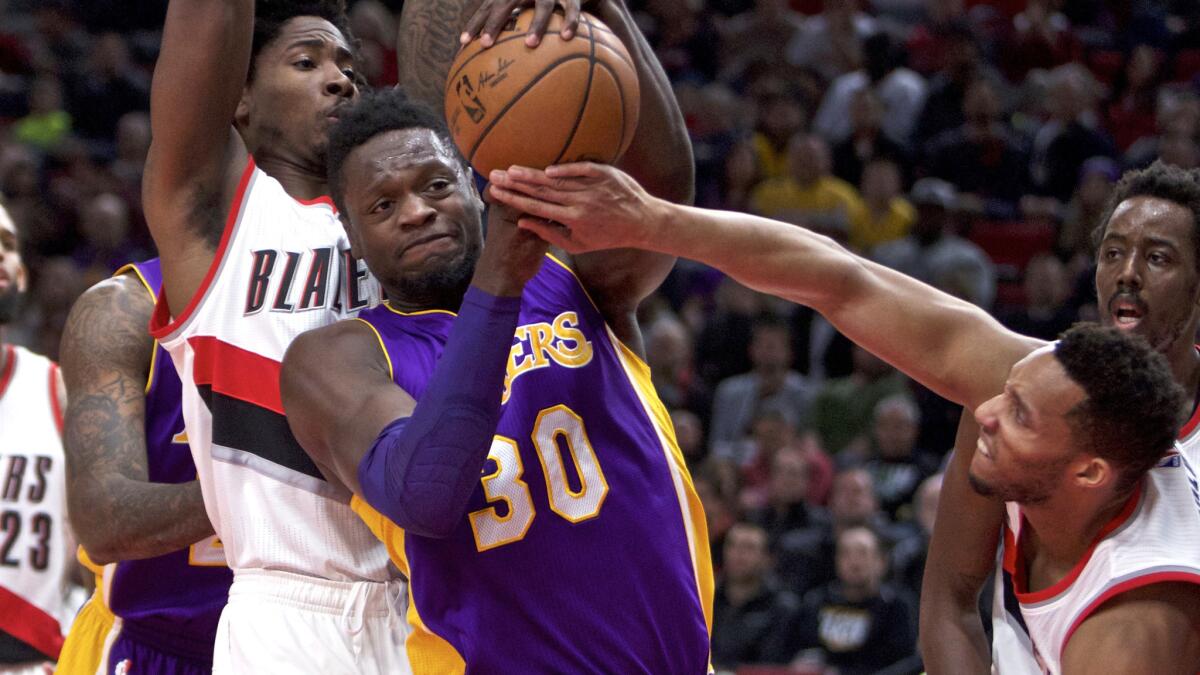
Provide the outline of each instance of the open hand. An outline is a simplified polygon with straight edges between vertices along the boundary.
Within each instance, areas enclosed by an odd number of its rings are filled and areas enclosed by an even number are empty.
[[[545,33],[554,9],[560,5],[564,11],[564,21],[559,33],[563,40],[570,40],[575,34],[581,11],[581,0],[484,0],[468,20],[460,39],[460,44],[465,45],[478,35],[484,48],[494,45],[495,38],[503,29],[515,9],[533,6],[536,10],[524,43],[530,47],[536,47]]]
[[[648,193],[629,175],[612,166],[583,162],[548,167],[545,171],[515,166],[506,171],[492,171],[490,193],[493,200],[507,205],[524,214],[518,220],[518,226],[571,253],[626,247],[652,248],[653,233],[664,203]]]

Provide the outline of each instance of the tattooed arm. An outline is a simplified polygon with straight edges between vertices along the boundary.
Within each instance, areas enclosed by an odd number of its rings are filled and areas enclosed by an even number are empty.
[[[77,538],[96,564],[161,555],[185,547],[214,533],[203,506],[199,483],[167,484],[149,482],[144,428],[145,390],[154,343],[145,330],[154,305],[152,299],[137,279],[129,275],[103,281],[85,292],[73,307],[63,336],[61,365],[68,393],[64,433],[67,468],[69,512]]]
[[[398,28],[397,49],[399,83],[408,95],[427,104],[436,111],[443,111],[443,92],[450,64],[460,48],[459,36],[480,1],[476,0],[409,0],[403,4]]]

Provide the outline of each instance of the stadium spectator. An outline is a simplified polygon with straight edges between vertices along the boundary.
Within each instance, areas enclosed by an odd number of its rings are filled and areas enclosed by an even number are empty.
[[[827,144],[817,136],[803,133],[793,136],[788,146],[788,176],[763,181],[751,194],[750,203],[752,212],[812,229],[840,241],[846,241],[852,222],[862,222],[866,216],[865,206],[854,187],[831,174],[831,160]]]
[[[959,197],[953,185],[937,178],[925,178],[915,183],[909,198],[918,211],[910,236],[877,246],[872,256],[882,264],[958,295],[986,309],[991,307],[996,291],[995,271],[988,257],[977,245],[955,234],[951,225]],[[951,286],[951,281],[960,281],[958,287]]]
[[[788,446],[778,451],[772,459],[766,505],[750,513],[748,519],[763,528],[776,559],[778,575],[786,587],[800,594],[832,578],[831,559],[828,554],[832,531],[831,517],[825,509],[809,502],[816,464],[800,448]]]
[[[836,562],[837,580],[811,591],[804,597],[797,633],[797,643],[804,651],[800,661],[834,668],[841,675],[877,674],[900,675],[921,672],[920,661],[916,654],[916,617],[912,602],[903,591],[885,582],[887,571],[887,555],[880,537],[870,527],[852,526],[837,535]]]
[[[793,651],[788,644],[788,634],[779,628],[794,623],[799,602],[795,595],[778,587],[771,575],[772,563],[765,530],[755,524],[740,522],[730,528],[724,543],[724,566],[716,587],[713,611],[713,626],[712,657],[714,665],[728,667],[757,663],[787,663]]]
[[[838,76],[856,69],[862,64],[862,42],[877,31],[877,25],[873,18],[857,10],[858,3],[841,0],[823,0],[821,13],[807,18],[787,46],[786,55],[789,63],[815,71],[827,82],[833,81]]]
[[[906,519],[911,515],[907,512],[919,485],[924,479],[937,472],[939,458],[916,446],[920,421],[919,409],[908,395],[894,395],[880,401],[875,407],[872,428],[872,455],[863,466],[872,477],[875,493],[883,511],[895,522]]]
[[[754,321],[748,353],[752,364],[750,372],[726,379],[718,385],[715,392],[709,437],[712,450],[718,456],[729,457],[735,455],[733,445],[746,434],[758,410],[771,406],[777,406],[789,411],[800,424],[806,424],[814,390],[802,375],[789,369],[792,362],[791,338],[787,324],[776,317],[765,313]]]
[[[823,447],[835,458],[848,449],[852,455],[856,452],[852,445],[862,446],[866,442],[865,435],[869,428],[872,412],[879,401],[891,395],[905,392],[906,379],[884,361],[855,345],[852,354],[854,370],[848,377],[827,380],[817,392],[812,404],[812,427],[820,439]],[[863,451],[857,450],[859,457]]]
[[[832,82],[814,118],[813,130],[834,145],[849,137],[854,130],[851,112],[858,93],[870,90],[876,97],[881,108],[878,122],[889,139],[904,147],[909,141],[913,127],[924,104],[926,93],[926,83],[920,75],[901,65],[902,59],[888,33],[881,31],[867,38],[863,45],[864,67],[838,77]],[[854,179],[846,178],[849,182],[856,183]]]
[[[834,145],[832,151],[833,173],[839,178],[853,185],[860,185],[865,164],[875,159],[889,159],[908,171],[909,157],[904,147],[886,135],[881,128],[883,110],[878,96],[870,89],[862,88],[853,95],[847,113],[849,120],[850,134]]]
[[[1058,67],[1049,74],[1047,101],[1050,117],[1034,137],[1032,149],[1031,172],[1034,182],[1041,192],[1064,202],[1069,199],[1077,183],[1081,167],[1087,159],[1097,156],[1112,156],[1114,152],[1112,141],[1101,127],[1096,109],[1098,85],[1094,78],[1082,65],[1071,63]]]
[[[1040,254],[1031,259],[1025,268],[1023,284],[1025,300],[1024,306],[1005,312],[998,313],[998,317],[1006,326],[1019,333],[1048,340],[1055,339],[1076,321],[1076,309],[1069,304],[1072,288],[1066,267],[1054,255]]]
[[[944,132],[930,140],[925,150],[925,168],[929,175],[948,181],[960,191],[974,198],[988,214],[1002,216],[1013,214],[1020,197],[1028,191],[1028,158],[1003,117],[1000,98],[995,86],[987,79],[979,78],[967,87],[962,104],[964,122],[959,127]]]
[[[110,32],[102,35],[94,42],[85,70],[75,73],[68,83],[68,102],[77,128],[82,137],[93,143],[106,154],[111,154],[111,144],[120,118],[127,113],[147,109],[149,101],[149,77],[133,67],[125,38],[121,34]]]
[[[851,227],[849,239],[851,246],[861,252],[868,254],[880,245],[903,238],[908,235],[917,217],[916,208],[903,196],[901,169],[895,160],[885,157],[875,157],[869,161],[863,169],[861,190],[868,215],[859,227]]]
[[[645,332],[647,363],[650,367],[652,381],[660,398],[668,408],[684,408],[706,421],[711,411],[712,399],[708,390],[697,381],[693,362],[691,338],[685,325],[673,315],[666,314],[653,322]]]

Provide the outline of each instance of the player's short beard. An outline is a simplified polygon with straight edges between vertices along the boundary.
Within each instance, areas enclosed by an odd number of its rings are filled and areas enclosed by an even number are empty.
[[[15,320],[21,309],[23,302],[24,295],[13,283],[8,290],[0,294],[0,325],[4,325],[10,323]]]
[[[1055,490],[1057,479],[1061,471],[1056,468],[1052,471],[1044,467],[1028,467],[1032,470],[1026,474],[1025,484],[998,485],[984,481],[972,472],[968,470],[968,481],[974,491],[981,496],[998,499],[1005,502],[1014,502],[1024,505],[1035,505],[1043,503],[1049,499]]]
[[[470,284],[477,263],[481,254],[481,247],[478,244],[465,248],[460,259],[423,274],[409,277],[399,276],[388,285],[398,292],[397,299],[407,305],[428,308],[445,308],[457,310],[463,295]]]

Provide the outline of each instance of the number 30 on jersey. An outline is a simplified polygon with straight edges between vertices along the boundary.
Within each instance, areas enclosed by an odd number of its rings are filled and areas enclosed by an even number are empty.
[[[534,423],[531,438],[545,478],[551,511],[573,524],[597,517],[607,495],[609,487],[589,439],[582,419],[568,407],[560,405],[541,410]],[[528,484],[522,478],[525,472],[517,441],[498,435],[493,441],[488,457],[496,463],[496,470],[482,479],[485,496],[491,506],[468,514],[477,548],[481,552],[521,540],[529,530],[536,515]],[[579,489],[573,489],[569,483],[563,454],[558,447],[562,439],[579,480]],[[498,504],[503,502],[505,515],[499,515]]]

